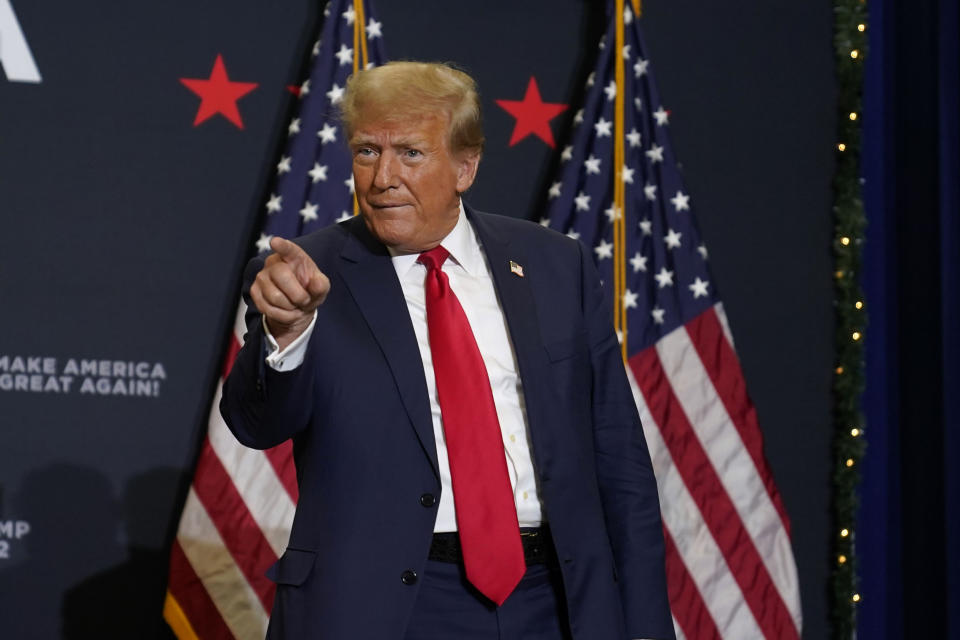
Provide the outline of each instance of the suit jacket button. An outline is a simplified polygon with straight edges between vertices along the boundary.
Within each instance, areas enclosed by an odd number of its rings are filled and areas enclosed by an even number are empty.
[[[419,498],[420,504],[424,507],[429,508],[434,506],[436,502],[436,499],[434,495],[429,493],[425,493]]]
[[[412,585],[416,583],[418,578],[416,572],[412,570],[405,570],[401,575],[401,580],[403,584],[408,585]]]

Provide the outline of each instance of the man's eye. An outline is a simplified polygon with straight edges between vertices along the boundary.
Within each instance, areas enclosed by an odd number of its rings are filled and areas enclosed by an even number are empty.
[[[363,148],[359,148],[356,153],[359,155],[364,156],[370,156],[374,154],[375,153],[372,149],[364,147]]]
[[[419,150],[413,149],[410,149],[406,150],[405,155],[410,158],[416,158],[422,156],[422,154]]]

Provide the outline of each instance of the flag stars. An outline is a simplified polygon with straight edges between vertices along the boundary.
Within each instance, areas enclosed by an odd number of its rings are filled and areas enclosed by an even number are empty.
[[[631,24],[633,19],[633,14],[629,6],[625,6],[623,14],[623,20],[625,25]]]
[[[264,252],[270,250],[270,242],[274,236],[261,233],[259,238],[256,242],[256,246],[259,252]]]
[[[566,234],[566,236],[574,240],[579,240],[581,234],[573,229],[570,229]]]
[[[594,248],[598,260],[607,259],[612,259],[612,253],[614,246],[612,243],[608,243],[605,239],[602,239],[599,245]]]
[[[652,223],[649,218],[645,218],[639,222],[639,226],[644,236],[652,236]]]
[[[282,156],[280,161],[277,165],[277,171],[278,175],[290,172],[291,168],[291,161],[292,161],[290,156]]]
[[[366,27],[366,31],[368,40],[375,39],[382,36],[382,23],[375,20],[376,19],[371,18],[368,22]]]
[[[626,139],[631,147],[637,147],[641,146],[641,142],[642,138],[641,133],[637,131],[635,127],[626,135]]]
[[[318,219],[318,205],[311,203],[308,200],[298,214],[303,218],[303,222],[307,223]]]
[[[668,234],[664,238],[664,240],[668,249],[681,248],[681,243],[680,239],[683,234],[672,229],[669,229]]]
[[[353,49],[348,47],[344,44],[341,44],[339,51],[334,54],[337,58],[339,62],[340,66],[352,64],[353,60]]]
[[[340,216],[336,219],[336,222],[343,222],[351,219],[353,216],[352,214],[344,210],[345,211],[342,211]]]
[[[348,188],[350,193],[353,194],[355,193],[355,187],[354,178],[352,174],[351,176],[344,181],[344,183]]]
[[[294,135],[300,132],[301,118],[294,118],[290,123],[288,127],[288,135]]]
[[[600,168],[601,160],[593,155],[591,154],[588,159],[584,161],[584,167],[587,174],[600,174]]]
[[[677,193],[670,201],[673,204],[677,212],[690,210],[689,204],[690,196],[682,193],[679,189]]]
[[[644,59],[638,59],[638,61],[634,64],[633,69],[635,74],[635,78],[639,78],[647,73],[649,64],[649,61]]]
[[[687,286],[693,294],[695,300],[696,298],[708,296],[708,290],[709,282],[701,280],[698,276],[691,285]]]
[[[542,227],[549,228],[550,226],[550,218],[546,217],[540,219],[539,223]]]
[[[660,325],[664,324],[665,318],[665,309],[655,306],[653,310],[652,308],[651,314],[654,324]]]
[[[625,60],[629,60],[631,56],[630,53],[631,44],[627,44],[623,46],[622,53],[623,57]]]
[[[603,137],[611,137],[611,130],[613,123],[612,121],[607,121],[601,116],[598,120],[594,125],[595,130],[598,138]]]
[[[634,102],[635,110],[639,112],[642,111],[643,103],[641,99],[642,98],[637,97],[635,99],[634,97]]]
[[[311,55],[315,57],[319,54],[321,47],[321,41],[319,38],[314,44],[311,53]]]
[[[653,275],[661,289],[667,286],[673,286],[673,280],[674,272],[666,269],[666,267],[662,267],[660,271],[657,274]]]
[[[552,199],[560,197],[562,184],[561,182],[554,182],[551,186],[548,191],[548,198]]]
[[[635,170],[624,164],[622,168],[622,177],[624,182],[628,184],[633,184],[633,177]]]
[[[282,208],[282,196],[277,194],[272,194],[270,197],[266,206],[268,214],[271,214],[280,211]]]
[[[570,145],[565,146],[561,153],[561,161],[564,162],[568,161],[572,159],[573,149],[574,148]]]
[[[325,123],[323,127],[317,132],[317,136],[321,139],[321,144],[326,144],[329,142],[334,142],[336,139],[336,127],[332,126],[328,123]]]
[[[646,151],[646,155],[649,159],[652,164],[664,161],[663,151],[664,153],[664,148],[654,143],[650,149]]]
[[[647,271],[647,257],[640,254],[638,251],[629,261],[633,269],[634,273]]]
[[[621,218],[621,212],[620,208],[612,204],[609,208],[604,211],[605,214],[611,224],[617,220]]]
[[[656,201],[657,195],[657,185],[648,183],[644,187],[644,193],[647,200],[652,201]]]
[[[638,304],[637,305],[638,294],[626,289],[622,297],[623,303],[624,308],[628,309],[633,308],[637,308]]]
[[[302,99],[305,96],[310,93],[310,79],[308,78],[301,83],[299,90],[298,97]]]
[[[708,251],[705,245],[706,244],[702,244],[697,247],[697,251],[705,261],[708,259]]]
[[[331,89],[326,94],[332,105],[333,104],[337,104],[342,100],[344,92],[344,88],[340,87],[338,84],[334,83]]]
[[[581,190],[578,195],[574,198],[576,209],[579,211],[588,211],[590,207],[590,202],[591,196],[587,195]]]
[[[595,83],[595,72],[591,72],[588,77],[587,81],[586,82],[586,87],[592,87]]]
[[[611,82],[604,88],[604,92],[606,95],[608,101],[612,101],[615,99],[617,92],[617,86],[615,81],[611,80]]]
[[[669,124],[669,113],[660,106],[653,114],[658,126],[663,126]]]
[[[311,178],[313,183],[315,184],[320,181],[327,181],[327,173],[328,167],[325,165],[321,165],[316,162],[311,170],[308,174]]]
[[[582,123],[584,119],[584,114],[583,109],[579,109],[576,113],[573,120],[574,125],[578,125]]]
[[[356,14],[353,7],[351,6],[344,12],[343,12],[342,16],[346,21],[348,25],[353,25],[356,18]]]

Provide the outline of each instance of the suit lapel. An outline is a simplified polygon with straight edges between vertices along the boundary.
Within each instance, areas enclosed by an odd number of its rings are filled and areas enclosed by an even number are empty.
[[[534,448],[535,459],[542,471],[548,463],[546,445],[550,439],[536,436],[546,427],[548,406],[553,389],[549,384],[550,376],[549,365],[540,332],[537,312],[529,278],[520,276],[511,270],[511,261],[526,269],[532,268],[522,247],[512,242],[490,222],[491,215],[478,213],[469,208],[465,208],[485,252],[502,309],[506,319],[524,391],[524,400]]]
[[[347,224],[349,235],[341,254],[341,274],[387,361],[414,430],[439,479],[437,456],[429,402],[421,356],[402,290],[389,254],[384,246],[374,239],[359,216]]]

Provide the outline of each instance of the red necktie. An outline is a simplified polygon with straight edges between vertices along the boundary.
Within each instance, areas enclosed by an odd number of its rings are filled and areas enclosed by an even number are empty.
[[[483,594],[498,605],[502,604],[517,585],[526,570],[516,510],[505,457],[502,436],[487,372],[468,320],[441,267],[450,253],[440,246],[421,254],[418,260],[428,268],[425,284],[428,333],[449,460],[460,541],[468,580]]]

